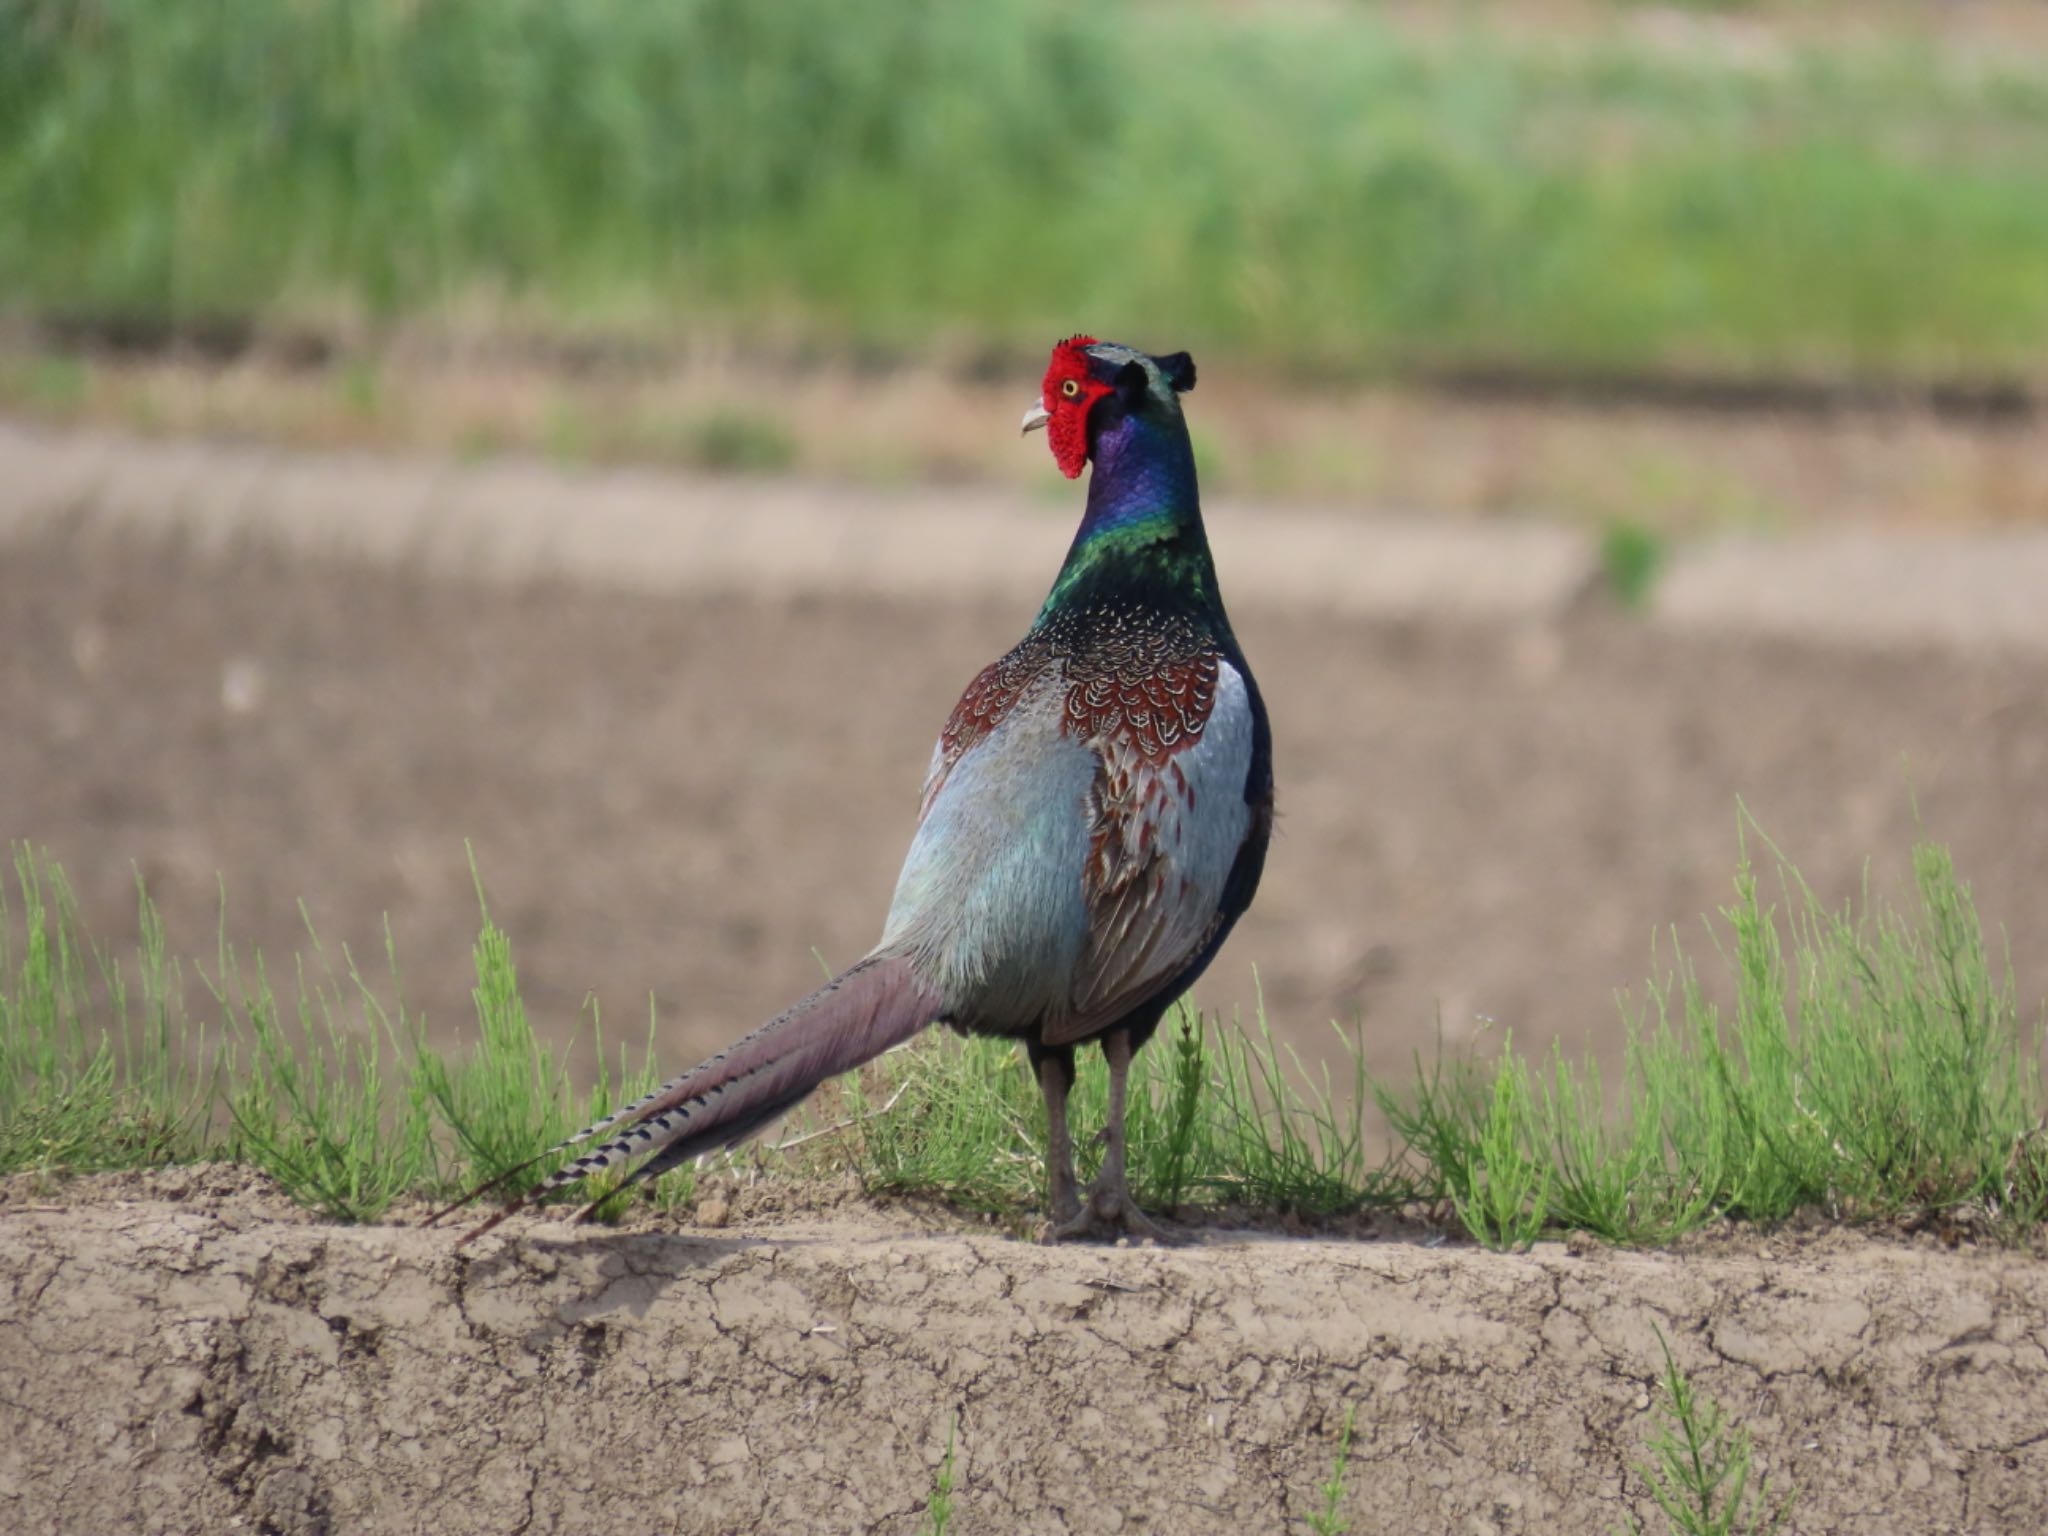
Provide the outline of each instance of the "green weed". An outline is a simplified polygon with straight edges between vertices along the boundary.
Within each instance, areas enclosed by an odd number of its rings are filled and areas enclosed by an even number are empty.
[[[1377,1159],[1368,1141],[1362,1110],[1371,1100],[1372,1086],[1364,1066],[1362,1041],[1337,1029],[1343,1055],[1350,1065],[1348,1091],[1340,1091],[1325,1072],[1311,1077],[1294,1053],[1275,1042],[1261,1002],[1255,1028],[1215,1026],[1214,1068],[1204,1096],[1205,1122],[1199,1143],[1208,1150],[1208,1166],[1191,1182],[1206,1195],[1254,1207],[1323,1217],[1370,1206],[1391,1207],[1411,1203],[1422,1191],[1398,1166],[1398,1158]]]
[[[1356,1038],[1345,1037],[1346,1077],[1306,1071],[1265,1022],[1225,1026],[1180,1004],[1133,1068],[1128,1124],[1132,1181],[1139,1200],[1164,1213],[1192,1205],[1323,1216],[1370,1207],[1441,1210],[1487,1246],[1523,1248],[1543,1233],[1581,1229],[1617,1243],[1662,1242],[1724,1216],[1772,1223],[1810,1209],[1844,1221],[1939,1217],[2018,1239],[2048,1220],[2048,1156],[2038,1038],[2021,1026],[2011,974],[1993,968],[1969,894],[1941,848],[1915,852],[1913,902],[1902,910],[1874,898],[1829,910],[1778,860],[1779,903],[1768,902],[1746,854],[1716,937],[1733,1011],[1713,1002],[1682,952],[1631,1012],[1624,1068],[1615,1084],[1559,1051],[1532,1063],[1506,1038],[1493,1059],[1439,1057],[1399,1084],[1372,1080]],[[337,1219],[372,1220],[400,1196],[466,1189],[531,1160],[571,1130],[653,1086],[653,1017],[645,1055],[612,1070],[593,1007],[601,1069],[584,1095],[526,1017],[509,937],[485,913],[476,949],[476,1036],[456,1050],[431,1048],[403,1007],[388,938],[389,984],[370,986],[348,954],[334,971],[309,933],[313,962],[294,965],[292,1000],[280,999],[260,958],[244,966],[223,937],[203,989],[211,1016],[193,1019],[147,894],[140,896],[140,946],[128,964],[82,942],[61,873],[23,849],[16,856],[17,911],[0,888],[0,1170],[117,1168],[227,1155],[266,1169],[297,1199]],[[934,1033],[829,1086],[781,1143],[755,1154],[769,1171],[792,1178],[851,1171],[870,1192],[925,1194],[1025,1223],[1040,1208],[1046,1181],[1045,1120],[1037,1082],[1013,1045]],[[1084,1051],[1069,1105],[1084,1178],[1094,1171],[1108,1088],[1099,1052]],[[646,1193],[664,1209],[692,1197],[694,1174],[683,1169]],[[1369,1141],[1363,1115],[1377,1102],[1395,1136],[1386,1154]]]
[[[945,1450],[941,1463],[936,1473],[926,1512],[926,1528],[931,1536],[945,1536],[952,1520],[955,1465],[955,1440],[959,1420],[956,1413],[949,1421]]]
[[[1611,524],[1602,533],[1599,546],[1599,557],[1604,580],[1609,591],[1624,608],[1639,610],[1647,606],[1668,553],[1663,538],[1654,530],[1637,523],[1624,521]]]
[[[139,950],[126,969],[107,950],[82,946],[73,898],[60,869],[19,848],[13,859],[17,913],[0,878],[0,1173],[37,1169],[102,1170],[154,1165],[195,1157],[205,1145],[215,1078],[205,1066],[207,1042],[188,1028],[178,1005],[179,971],[165,956],[163,929],[147,896],[139,897]]]
[[[1648,1443],[1652,1460],[1635,1468],[1666,1518],[1671,1536],[1768,1536],[1784,1527],[1796,1500],[1796,1492],[1772,1497],[1768,1476],[1750,1488],[1754,1452],[1748,1429],[1730,1423],[1718,1403],[1699,1394],[1678,1365],[1660,1328],[1657,1335],[1664,1362],[1659,1427]],[[1643,1536],[1647,1528],[1631,1516],[1625,1529],[1633,1536]]]
[[[691,464],[713,471],[758,473],[789,469],[797,457],[797,442],[789,429],[773,419],[745,413],[720,410],[689,423],[683,434],[684,455]]]
[[[30,410],[67,411],[80,405],[91,392],[92,374],[88,367],[77,358],[61,355],[44,355],[10,367],[4,380],[0,382],[0,393],[17,400]]]
[[[1498,1066],[1484,1115],[1476,1123],[1471,1157],[1462,1165],[1462,1176],[1448,1191],[1457,1214],[1471,1234],[1488,1247],[1525,1249],[1545,1227],[1552,1174],[1548,1148],[1530,1144],[1528,1133],[1533,1103],[1528,1066],[1512,1052],[1511,1039]]]
[[[1415,1181],[1367,1161],[1362,1095],[1339,1096],[1327,1081],[1313,1084],[1260,1020],[1256,1032],[1219,1025],[1183,1003],[1163,1021],[1161,1041],[1137,1057],[1132,1072],[1127,1114],[1130,1177],[1139,1202],[1167,1213],[1190,1201],[1321,1216],[1368,1206],[1394,1207],[1417,1198]],[[870,1192],[934,1195],[969,1208],[1016,1215],[1037,1210],[1046,1182],[1046,1122],[1039,1088],[1021,1051],[1006,1041],[934,1035],[886,1056],[846,1079],[803,1117],[800,1135],[813,1166],[850,1166]],[[1101,1153],[1091,1133],[1108,1113],[1107,1071],[1098,1052],[1080,1052],[1068,1106],[1081,1178],[1093,1176]]]
[[[463,1188],[534,1155],[614,1102],[600,1034],[600,1078],[588,1097],[573,1096],[553,1054],[536,1039],[520,1002],[509,940],[486,916],[477,947],[479,1036],[474,1048],[453,1057],[433,1050],[399,1001],[387,1006],[345,950],[337,972],[307,925],[311,962],[296,960],[288,997],[280,997],[261,956],[245,962],[222,933],[213,966],[196,970],[211,1020],[190,1016],[181,970],[166,958],[161,920],[146,893],[138,892],[140,943],[130,964],[80,940],[75,906],[61,870],[24,847],[15,852],[14,902],[0,884],[0,1173],[37,1169],[85,1172],[225,1157],[269,1172],[298,1201],[336,1220],[373,1220],[401,1196]],[[691,1173],[664,1176],[649,1194],[663,1206],[689,1196]],[[621,1051],[623,1090],[635,1096],[652,1086],[651,1051],[630,1074]],[[395,952],[387,935],[388,993],[400,991]]]
[[[477,1039],[467,1052],[451,1057],[421,1043],[415,1047],[413,1077],[419,1095],[431,1103],[452,1136],[452,1175],[443,1185],[471,1189],[534,1160],[569,1134],[605,1115],[613,1105],[645,1094],[655,1086],[652,1013],[647,1048],[640,1067],[629,1075],[621,1053],[621,1092],[615,1097],[598,1013],[593,1005],[590,1017],[599,1065],[597,1081],[587,1097],[576,1097],[561,1059],[535,1035],[521,999],[510,939],[491,919],[478,881],[482,926],[474,951]],[[681,1170],[662,1177],[653,1196],[665,1207],[686,1196],[695,1181],[693,1170]],[[597,1214],[615,1218],[619,1207],[607,1203]],[[601,1186],[580,1196],[589,1201]],[[535,1177],[550,1170],[539,1165]]]
[[[1345,1536],[1351,1529],[1350,1519],[1341,1512],[1347,1491],[1346,1480],[1350,1452],[1354,1433],[1356,1409],[1354,1405],[1346,1408],[1329,1477],[1318,1489],[1321,1505],[1305,1518],[1314,1536]]]
[[[222,935],[215,974],[202,980],[223,1014],[231,1047],[227,1112],[234,1132],[225,1150],[276,1178],[300,1202],[337,1221],[373,1221],[401,1196],[432,1184],[436,1163],[427,1099],[416,1070],[420,1042],[385,1012],[348,957],[346,983],[324,967],[310,979],[302,959],[296,967],[296,1004],[288,1023],[259,956],[247,973]],[[394,1069],[401,1075],[400,1092],[389,1092],[386,1074]]]
[[[373,360],[362,357],[351,357],[341,365],[334,381],[335,392],[350,412],[364,419],[373,419],[381,413],[384,404],[385,390],[382,372]]]
[[[2042,1080],[2035,1047],[2020,1024],[2011,976],[1992,970],[1971,899],[1944,849],[1925,845],[1914,853],[1915,906],[1903,912],[1865,896],[1860,909],[1827,910],[1780,860],[1784,910],[1768,902],[1746,857],[1736,877],[1736,900],[1721,913],[1735,1001],[1732,1017],[1710,999],[1684,955],[1632,1014],[1622,1089],[1609,1104],[1596,1069],[1555,1055],[1541,1084],[1510,1049],[1494,1064],[1440,1063],[1409,1086],[1374,1085],[1383,1108],[1426,1181],[1437,1178],[1472,1235],[1496,1244],[1524,1240],[1541,1226],[1585,1230],[1617,1242],[1663,1241],[1721,1215],[1774,1223],[1808,1208],[1845,1221],[1949,1213],[2005,1230],[2029,1230],[2043,1217]]]

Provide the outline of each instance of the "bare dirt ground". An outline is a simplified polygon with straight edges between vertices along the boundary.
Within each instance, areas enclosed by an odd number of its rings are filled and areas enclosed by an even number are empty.
[[[846,1203],[743,1210],[745,1229],[597,1233],[535,1223],[460,1255],[442,1231],[317,1226],[237,1171],[198,1169],[74,1184],[57,1207],[20,1179],[0,1191],[0,1526],[20,1532],[572,1532],[916,1531],[954,1425],[956,1533],[1303,1531],[1347,1408],[1358,1415],[1344,1508],[1355,1532],[1596,1532],[1653,1512],[1638,1474],[1665,1339],[1696,1383],[1749,1425],[1772,1484],[1800,1490],[1793,1532],[2022,1533],[2048,1523],[2048,1266],[2019,1255],[1822,1236],[1727,1236],[1671,1254],[1541,1248],[1517,1257],[1411,1240],[1288,1239],[1215,1229],[1184,1249],[1040,1249],[906,1211]]]

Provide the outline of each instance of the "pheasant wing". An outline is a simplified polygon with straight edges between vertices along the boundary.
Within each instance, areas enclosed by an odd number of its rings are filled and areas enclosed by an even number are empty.
[[[1136,680],[1112,677],[1078,690],[1070,710],[1088,709],[1098,769],[1088,800],[1090,850],[1082,878],[1089,930],[1072,983],[1070,1016],[1047,1027],[1046,1044],[1086,1039],[1158,994],[1204,949],[1222,919],[1226,885],[1254,819],[1246,794],[1255,754],[1253,712],[1244,679],[1228,661],[1212,653]]]

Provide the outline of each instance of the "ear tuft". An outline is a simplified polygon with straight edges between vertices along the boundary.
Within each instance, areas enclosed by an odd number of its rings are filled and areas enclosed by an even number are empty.
[[[1118,371],[1113,381],[1113,387],[1133,409],[1149,393],[1150,377],[1142,364],[1134,360],[1124,364]]]
[[[1196,366],[1189,352],[1182,351],[1155,359],[1166,380],[1177,393],[1187,393],[1196,386]]]

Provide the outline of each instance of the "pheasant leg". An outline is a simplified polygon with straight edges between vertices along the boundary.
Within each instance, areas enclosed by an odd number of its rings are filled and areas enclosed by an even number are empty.
[[[1171,1240],[1137,1205],[1129,1192],[1126,1168],[1125,1116],[1128,1072],[1133,1052],[1128,1031],[1117,1029],[1102,1038],[1110,1079],[1110,1103],[1107,1123],[1103,1132],[1104,1156],[1101,1169],[1089,1189],[1087,1202],[1076,1214],[1063,1221],[1056,1219],[1047,1237],[1051,1241],[1087,1235],[1098,1229],[1165,1244]]]
[[[1047,1111],[1048,1127],[1048,1204],[1050,1227],[1055,1229],[1075,1219],[1081,1211],[1073,1160],[1073,1148],[1066,1107],[1071,1071],[1071,1055],[1049,1053],[1037,1061],[1039,1080]]]

